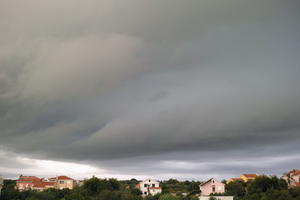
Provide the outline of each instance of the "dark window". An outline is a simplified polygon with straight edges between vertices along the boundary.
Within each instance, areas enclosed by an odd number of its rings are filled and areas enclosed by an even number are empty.
[[[215,186],[212,186],[212,192],[215,192]]]
[[[152,187],[155,187],[155,184],[152,184]]]
[[[147,184],[144,184],[144,187],[147,187]]]
[[[144,192],[145,196],[147,193],[148,192]]]

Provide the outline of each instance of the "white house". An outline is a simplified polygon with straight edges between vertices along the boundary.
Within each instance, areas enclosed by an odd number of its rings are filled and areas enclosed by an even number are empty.
[[[137,183],[137,188],[139,188],[142,193],[143,196],[151,195],[155,195],[162,192],[162,190],[160,186],[160,183],[158,181],[150,179],[148,179],[143,181],[138,184]]]
[[[292,169],[294,170],[292,170],[288,172],[283,174],[282,178],[287,181],[287,182],[289,186],[289,187],[300,186],[300,170]]]

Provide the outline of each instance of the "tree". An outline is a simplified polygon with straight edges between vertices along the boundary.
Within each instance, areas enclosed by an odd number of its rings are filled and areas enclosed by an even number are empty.
[[[168,193],[169,194],[164,194],[159,197],[159,200],[180,200],[180,197],[178,197]]]
[[[235,182],[230,182],[230,183],[225,185],[226,193],[226,194],[231,195],[233,195],[239,197],[244,196],[246,192],[245,183],[241,181],[233,181]]]

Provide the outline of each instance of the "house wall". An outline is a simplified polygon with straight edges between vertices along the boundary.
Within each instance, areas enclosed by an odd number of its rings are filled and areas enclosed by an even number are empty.
[[[296,175],[292,176],[292,179],[296,182],[300,182],[300,175]]]
[[[224,193],[225,191],[225,185],[222,183],[213,179],[211,181],[206,183],[206,184],[200,186],[201,194],[202,195],[207,196],[205,195],[209,195],[213,193]]]
[[[57,185],[56,183],[57,189],[65,189],[63,188],[73,189],[75,185],[75,184],[74,180],[57,180]]]
[[[32,188],[34,184],[31,182],[27,182],[17,181],[16,185],[17,189],[21,191],[31,189]]]
[[[154,180],[148,179],[147,180],[140,182],[139,187],[140,191],[141,191],[143,196],[150,195],[148,194],[154,195],[162,192],[162,191],[159,185],[159,182]]]

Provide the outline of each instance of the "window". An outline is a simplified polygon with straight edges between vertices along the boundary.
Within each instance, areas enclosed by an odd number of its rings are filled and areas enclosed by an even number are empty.
[[[59,181],[60,184],[64,184],[64,181]]]
[[[148,192],[144,192],[145,196],[147,193]]]
[[[215,190],[215,186],[212,186],[212,192],[213,192],[217,191]]]
[[[152,187],[155,187],[155,184],[152,184]]]
[[[149,185],[145,184],[144,183],[144,187],[147,187]]]

